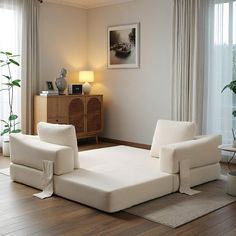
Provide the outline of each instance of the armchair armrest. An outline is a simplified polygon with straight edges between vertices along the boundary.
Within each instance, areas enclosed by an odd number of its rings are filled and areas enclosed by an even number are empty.
[[[209,136],[200,136],[193,140],[176,143],[167,145],[162,147],[161,149],[160,166],[160,170],[164,172],[170,173],[172,174],[179,173],[179,162],[188,159],[190,162],[190,168],[194,168],[217,163],[221,160],[221,153],[218,147],[221,143],[221,135],[211,135]]]
[[[72,148],[64,146],[49,143],[38,140],[40,139],[36,136],[34,136],[19,134],[10,135],[10,144],[11,162],[17,164],[22,165],[36,169],[42,170],[43,164],[43,160],[49,160],[54,162],[54,174],[59,175],[71,172],[74,168],[74,153]]]

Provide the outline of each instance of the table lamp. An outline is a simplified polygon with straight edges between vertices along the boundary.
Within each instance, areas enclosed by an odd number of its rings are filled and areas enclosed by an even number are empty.
[[[88,95],[89,94],[91,89],[91,85],[88,83],[94,82],[94,72],[92,71],[80,71],[79,74],[79,81],[84,83],[83,86],[83,90],[84,94]]]

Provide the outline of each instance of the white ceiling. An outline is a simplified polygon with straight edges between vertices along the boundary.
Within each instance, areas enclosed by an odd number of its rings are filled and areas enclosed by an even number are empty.
[[[135,1],[133,0],[44,0],[45,2],[49,2],[66,5],[73,6],[81,8],[86,8],[86,9],[99,7],[111,5],[127,2],[131,1]]]

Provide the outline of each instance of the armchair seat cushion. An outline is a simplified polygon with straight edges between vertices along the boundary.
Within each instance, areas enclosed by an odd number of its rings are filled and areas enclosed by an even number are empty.
[[[15,164],[23,165],[29,167],[40,170],[42,170],[42,166],[43,160],[49,160],[54,162],[54,174],[59,175],[64,174],[70,172],[74,170],[74,154],[72,148],[44,142],[40,140],[37,136],[33,136],[20,134],[15,134],[10,136],[11,156],[11,162]]]

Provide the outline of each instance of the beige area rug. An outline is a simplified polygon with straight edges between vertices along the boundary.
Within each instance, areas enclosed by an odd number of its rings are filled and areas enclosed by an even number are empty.
[[[175,228],[187,223],[207,214],[225,206],[235,201],[236,201],[236,197],[233,197],[225,193],[226,181],[222,179],[198,186],[193,188],[202,192],[192,196],[184,195],[186,194],[175,193],[153,200],[147,202],[125,210],[125,211],[129,213],[146,219],[151,221],[165,225],[170,227]]]
[[[0,174],[4,174],[5,175],[10,176],[10,168],[6,168],[4,169],[0,169]]]

